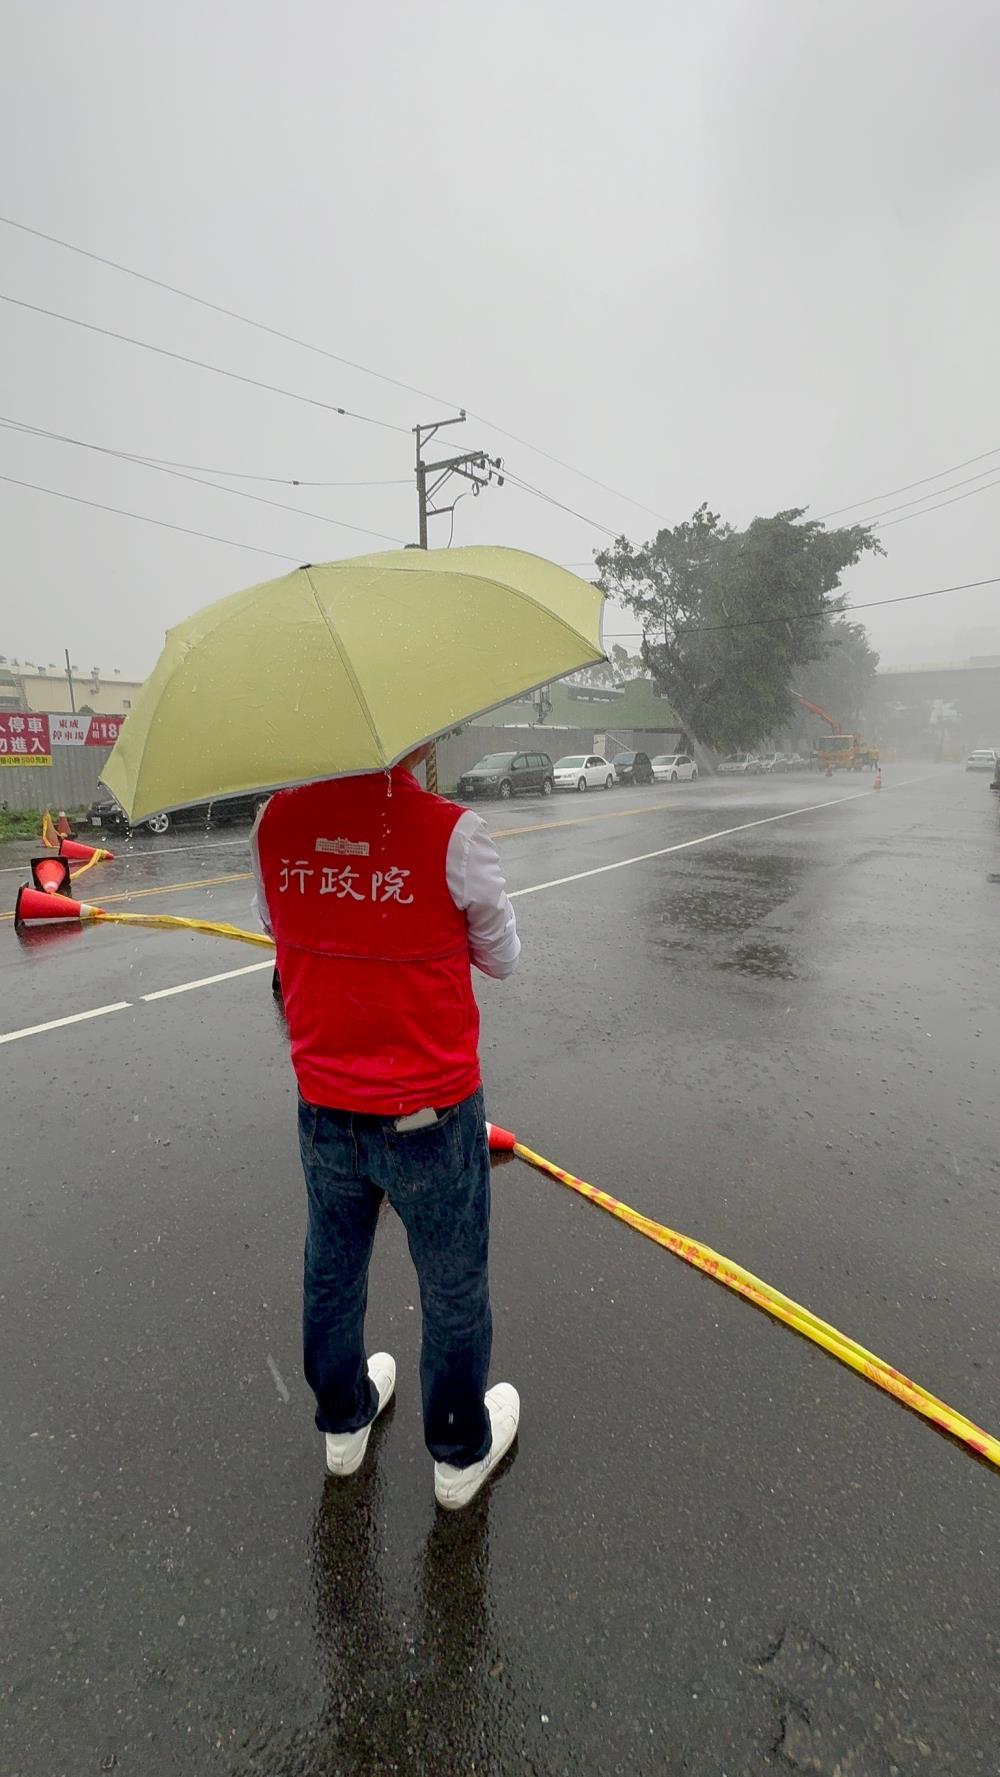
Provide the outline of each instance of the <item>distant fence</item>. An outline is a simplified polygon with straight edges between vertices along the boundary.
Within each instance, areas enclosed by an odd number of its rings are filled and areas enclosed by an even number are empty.
[[[82,747],[66,747],[53,751],[51,765],[30,766],[10,763],[0,770],[0,804],[14,810],[50,807],[56,809],[89,804],[98,797],[100,776],[112,748]]]
[[[99,777],[121,730],[125,715],[96,715],[90,712],[45,712],[29,711],[0,711],[0,804],[15,810],[53,806],[57,808],[90,803],[97,794]]]
[[[592,752],[603,733],[608,736],[609,754],[629,748],[645,751],[651,756],[661,752],[681,751],[684,741],[678,730],[655,731],[618,729],[611,734],[598,728],[517,727],[477,725],[467,727],[458,735],[449,735],[438,743],[438,770],[441,789],[453,789],[460,776],[488,752],[524,750],[547,752],[553,761],[563,755]],[[11,758],[0,771],[0,804],[15,810],[50,807],[54,809],[88,804],[103,793],[99,780],[112,748],[89,745],[53,745],[48,756],[52,763],[33,765],[14,763]],[[699,760],[704,770],[708,760]]]

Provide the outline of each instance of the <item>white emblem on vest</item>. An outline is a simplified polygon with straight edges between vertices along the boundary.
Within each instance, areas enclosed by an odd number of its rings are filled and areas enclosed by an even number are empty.
[[[317,837],[314,848],[317,853],[330,853],[351,856],[368,856],[370,851],[369,842],[355,842],[341,838],[333,840]]]

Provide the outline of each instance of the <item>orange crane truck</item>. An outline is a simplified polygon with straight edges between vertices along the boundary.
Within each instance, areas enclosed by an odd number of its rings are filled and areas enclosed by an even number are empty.
[[[878,767],[879,759],[878,747],[868,743],[858,734],[844,732],[840,723],[820,707],[812,703],[796,692],[796,696],[803,707],[820,717],[831,728],[831,735],[817,742],[814,755],[818,768],[825,771],[840,769],[859,770]]]

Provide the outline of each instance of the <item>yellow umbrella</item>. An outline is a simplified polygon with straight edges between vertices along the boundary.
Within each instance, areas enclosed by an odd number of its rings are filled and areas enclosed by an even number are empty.
[[[388,767],[419,744],[526,691],[605,657],[599,634],[603,596],[594,585],[541,558],[509,548],[397,551],[307,567],[217,601],[168,632],[161,658],[139,694],[102,776],[132,822],[189,803]]]

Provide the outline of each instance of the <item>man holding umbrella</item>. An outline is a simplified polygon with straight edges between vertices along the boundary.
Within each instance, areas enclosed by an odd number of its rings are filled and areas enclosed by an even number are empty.
[[[430,749],[423,746],[391,770],[313,784],[274,795],[257,821],[252,840],[260,918],[273,935],[299,1091],[299,1138],[308,1197],[303,1319],[305,1374],[315,1394],[330,1474],[350,1476],[364,1459],[371,1425],[393,1394],[396,1364],[387,1352],[365,1357],[364,1332],[368,1270],[379,1211],[385,1195],[402,1220],[419,1280],[423,1323],[421,1369],[425,1440],[433,1457],[436,1500],[449,1510],[468,1505],[511,1445],[518,1426],[519,1398],[509,1383],[486,1387],[492,1345],[488,1265],[490,1174],[477,1043],[479,1019],[471,982],[471,965],[500,980],[516,967],[520,945],[495,846],[479,816],[424,792],[411,773]]]
[[[300,1093],[300,1141],[310,1204],[305,1269],[305,1360],[332,1473],[350,1475],[362,1462],[372,1422],[394,1389],[395,1365],[384,1352],[366,1360],[363,1339],[368,1267],[379,1208],[386,1195],[403,1220],[420,1282],[423,1316],[421,1373],[426,1436],[434,1458],[436,1498],[454,1509],[473,1497],[516,1436],[519,1398],[506,1383],[486,1390],[491,1340],[488,1276],[489,1178],[470,964],[500,978],[515,967],[519,945],[494,846],[478,817],[421,790],[410,770],[425,756],[424,740],[604,657],[601,633],[602,589],[555,564],[517,549],[479,546],[443,550],[405,549],[302,567],[214,602],[173,627],[101,775],[133,823],[200,801],[275,790],[257,825],[259,905],[273,935]]]

